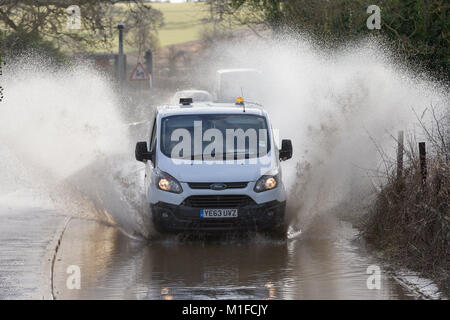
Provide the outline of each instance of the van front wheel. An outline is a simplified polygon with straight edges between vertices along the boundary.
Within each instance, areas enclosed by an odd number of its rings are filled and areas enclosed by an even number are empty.
[[[277,240],[286,240],[287,236],[287,226],[285,223],[281,223],[279,224],[268,230],[267,230],[265,234],[272,239]]]

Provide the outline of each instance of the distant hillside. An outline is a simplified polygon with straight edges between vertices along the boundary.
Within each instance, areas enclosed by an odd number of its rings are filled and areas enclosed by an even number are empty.
[[[155,8],[163,12],[165,24],[158,32],[160,46],[164,46],[182,43],[200,39],[201,30],[206,26],[211,25],[209,21],[210,13],[208,4],[203,2],[189,2],[185,3],[154,3],[150,4]]]

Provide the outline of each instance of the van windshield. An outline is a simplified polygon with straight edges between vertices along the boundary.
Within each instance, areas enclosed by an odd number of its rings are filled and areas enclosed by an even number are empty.
[[[259,157],[266,155],[270,150],[270,146],[268,129],[265,117],[256,115],[246,114],[196,114],[194,115],[183,115],[167,116],[161,120],[161,152],[170,158],[204,160],[217,160],[244,159]]]

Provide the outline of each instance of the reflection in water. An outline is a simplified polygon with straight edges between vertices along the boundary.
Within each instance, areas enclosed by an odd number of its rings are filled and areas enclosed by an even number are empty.
[[[55,296],[59,299],[257,299],[375,299],[408,298],[403,289],[386,275],[382,274],[381,290],[369,290],[366,286],[366,267],[374,263],[357,245],[351,245],[356,233],[349,225],[337,222],[332,226],[333,232],[321,231],[321,236],[309,235],[285,242],[268,240],[260,237],[222,241],[181,241],[171,238],[149,244],[132,241],[113,228],[90,221],[72,220],[64,236],[55,267]],[[68,265],[78,265],[81,269],[81,290],[66,289],[67,270]]]

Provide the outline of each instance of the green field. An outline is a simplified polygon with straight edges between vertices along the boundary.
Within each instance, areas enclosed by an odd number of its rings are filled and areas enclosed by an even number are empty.
[[[188,2],[186,3],[152,3],[151,6],[163,12],[165,24],[158,32],[160,46],[164,46],[186,42],[200,39],[201,31],[211,23],[206,22],[210,17],[210,13],[208,4],[203,2]]]
[[[182,3],[149,3],[153,8],[162,12],[164,21],[164,25],[156,32],[159,40],[159,46],[162,47],[198,40],[201,38],[203,30],[212,28],[210,8],[209,4],[205,2],[186,2]],[[117,23],[121,21],[122,18],[120,14],[112,16],[113,33],[110,35],[107,31],[105,36],[109,38],[111,45],[110,49],[106,46],[106,51],[114,52],[117,48],[118,38],[118,33],[115,27]],[[105,47],[92,45],[91,47],[88,46],[87,51],[96,52],[105,52]],[[137,48],[133,47],[128,41],[125,41],[124,48],[127,53],[136,52]],[[130,5],[122,3],[118,3],[113,6],[121,7],[126,10],[133,7],[133,4]],[[63,41],[57,44],[64,51],[71,51]],[[72,31],[80,34],[88,36],[86,30],[81,29]],[[54,41],[54,37],[47,37],[47,40]],[[129,35],[125,34],[125,40],[129,39]],[[60,24],[64,26],[64,20]],[[67,32],[67,29],[61,30]],[[99,37],[99,45],[101,38]]]
[[[164,17],[164,26],[158,30],[159,47],[161,47],[198,40],[201,38],[201,31],[213,26],[209,21],[210,17],[210,9],[208,4],[204,2],[185,2],[183,3],[151,3],[152,7],[162,12]],[[138,51],[125,42],[125,51],[129,53]],[[113,48],[115,49],[117,41],[117,34],[114,34],[113,39]],[[93,49],[93,51],[101,51],[101,49]],[[120,6],[121,4],[116,4]]]

